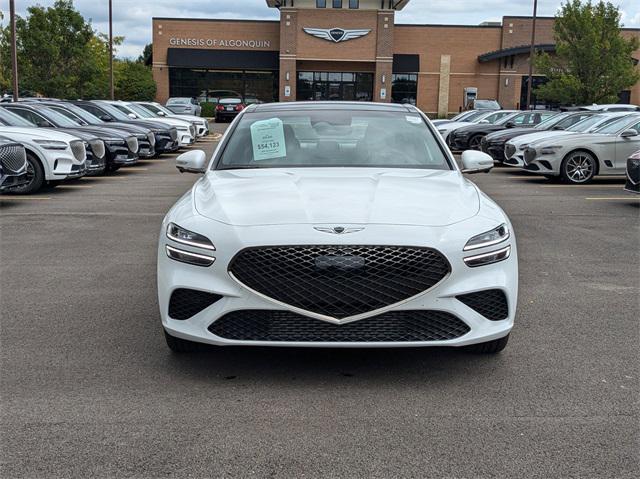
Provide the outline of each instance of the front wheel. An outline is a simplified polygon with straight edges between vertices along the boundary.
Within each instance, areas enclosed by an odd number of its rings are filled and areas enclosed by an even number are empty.
[[[562,163],[560,171],[560,177],[564,182],[572,184],[585,184],[590,182],[595,175],[597,165],[596,160],[593,155],[585,151],[575,151],[566,156]]]
[[[466,350],[473,353],[484,354],[495,354],[500,352],[504,350],[507,345],[509,339],[509,335],[498,339],[482,343],[475,344],[467,346]]]
[[[17,187],[11,191],[12,193],[25,194],[33,193],[41,189],[45,181],[45,175],[44,170],[38,159],[30,153],[27,153],[27,183]]]
[[[476,150],[481,150],[481,143],[483,136],[481,135],[476,135],[472,137],[471,137],[468,144],[469,148],[469,149]]]

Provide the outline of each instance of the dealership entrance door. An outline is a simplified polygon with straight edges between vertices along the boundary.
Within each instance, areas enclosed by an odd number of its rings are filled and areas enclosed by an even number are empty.
[[[366,72],[321,72],[299,71],[297,74],[297,101],[372,101],[373,97],[373,90],[374,74]]]

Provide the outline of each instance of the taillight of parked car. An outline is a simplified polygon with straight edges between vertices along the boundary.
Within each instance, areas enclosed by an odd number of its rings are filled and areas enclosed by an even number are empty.
[[[217,105],[216,108],[217,111],[224,111],[225,109],[226,108],[222,105]]]
[[[243,104],[238,104],[237,106],[236,104],[235,110],[239,112],[240,111],[241,111],[245,108]]]

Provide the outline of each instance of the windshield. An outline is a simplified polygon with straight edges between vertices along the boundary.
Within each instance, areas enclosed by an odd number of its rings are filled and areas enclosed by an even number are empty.
[[[370,111],[362,110],[317,110],[265,112],[246,114],[234,130],[222,155],[216,165],[216,169],[259,168],[332,167],[413,168],[447,170],[452,169],[442,148],[420,115],[408,112]]]
[[[499,124],[502,119],[506,117],[512,117],[516,113],[512,112],[499,111],[497,112],[490,113],[480,119],[487,122],[491,124]]]
[[[477,109],[500,109],[500,106],[498,102],[494,100],[475,100],[474,103],[474,108]]]
[[[125,106],[136,113],[134,114],[136,114],[142,118],[154,118],[157,116],[143,107],[139,105],[131,103],[129,103]]]
[[[190,100],[187,98],[170,98],[167,102],[167,104],[188,104]]]
[[[30,127],[35,127],[36,125],[9,111],[4,108],[0,107],[0,121],[3,125],[7,126]]]
[[[110,104],[101,102],[96,104],[97,106],[105,111],[110,115],[118,120],[125,121],[129,121],[132,119],[124,113]]]
[[[163,106],[149,103],[144,103],[140,104],[140,106],[156,114],[160,112],[166,113],[164,114],[168,116],[171,115],[175,115],[173,114],[175,113],[168,109]]]
[[[597,114],[598,115],[593,115],[583,120],[568,128],[566,131],[575,132],[581,133],[590,131],[594,126],[598,126],[604,121],[612,118],[607,115]]]
[[[60,107],[70,112],[88,123],[93,125],[106,123],[98,117],[87,111],[73,104],[65,104]]]
[[[611,121],[604,124],[600,126],[594,130],[595,133],[604,134],[615,134],[624,130],[628,128],[632,128],[635,122],[640,121],[640,116],[634,115],[629,116],[624,116],[620,118],[615,118]]]
[[[79,123],[76,122],[63,115],[58,112],[51,109],[52,108],[37,108],[36,111],[43,115],[46,119],[55,124],[59,127],[67,128],[71,128],[78,127]]]
[[[237,98],[221,98],[219,101],[220,104],[240,104],[241,102],[241,100]]]

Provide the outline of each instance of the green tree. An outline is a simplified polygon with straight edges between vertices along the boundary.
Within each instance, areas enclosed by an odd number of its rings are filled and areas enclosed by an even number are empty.
[[[92,27],[74,7],[72,0],[57,0],[52,7],[33,6],[28,8],[28,18],[16,17],[17,45],[21,89],[42,93],[47,96],[74,98],[85,96],[86,89],[96,77],[102,73],[97,64],[90,45],[95,36]],[[10,30],[8,26],[0,33],[0,59],[6,72],[10,58]]]
[[[115,95],[117,99],[133,101],[150,101],[154,99],[156,92],[156,85],[153,79],[151,69],[140,62],[128,60],[119,61],[114,65],[115,87]]]
[[[556,44],[556,56],[543,53],[536,58],[536,66],[537,72],[546,76],[550,80],[536,89],[536,94],[539,98],[564,104],[578,104],[607,103],[617,101],[619,92],[635,84],[640,78],[640,74],[631,55],[638,49],[638,38],[625,39],[621,33],[620,11],[610,2],[600,1],[596,4],[584,3],[580,0],[569,0],[562,5],[555,21],[554,32]]]
[[[139,56],[137,61],[143,63],[148,66],[152,66],[152,57],[153,49],[152,44],[147,44],[144,48],[142,54]]]

